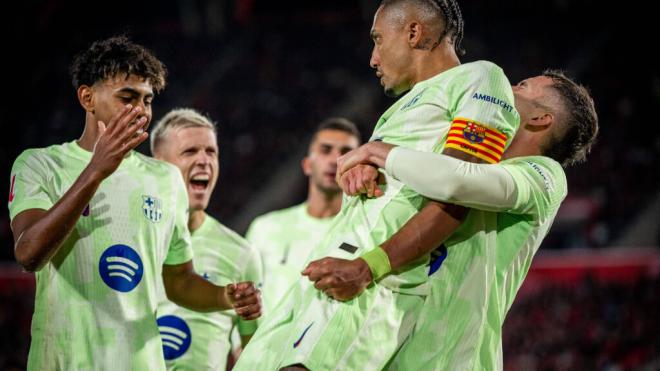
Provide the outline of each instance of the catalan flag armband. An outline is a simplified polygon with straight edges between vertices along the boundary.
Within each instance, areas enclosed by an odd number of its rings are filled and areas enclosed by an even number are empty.
[[[452,123],[446,141],[445,148],[453,148],[472,155],[481,159],[489,163],[496,163],[500,162],[507,140],[507,136],[500,132],[476,121],[463,118],[455,118]]]

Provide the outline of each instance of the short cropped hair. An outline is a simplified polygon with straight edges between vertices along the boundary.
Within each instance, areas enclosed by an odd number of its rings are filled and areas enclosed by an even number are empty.
[[[361,136],[360,132],[355,124],[351,121],[345,118],[341,117],[332,117],[324,120],[318,125],[310,141],[310,145],[315,141],[317,136],[319,132],[326,130],[336,130],[344,132],[349,134],[357,138],[358,142],[361,142]]]
[[[153,155],[162,142],[169,130],[196,127],[208,128],[214,132],[212,133],[217,134],[216,124],[209,119],[208,117],[191,108],[178,108],[172,110],[160,119],[152,130],[150,141],[150,148]]]
[[[96,83],[122,74],[139,76],[149,82],[155,91],[159,92],[165,87],[167,71],[165,65],[143,46],[134,43],[125,36],[117,36],[94,42],[88,49],[81,52],[75,56],[70,68],[73,86],[76,90],[83,85],[91,86]]]
[[[587,88],[575,82],[559,70],[546,70],[542,75],[553,79],[552,87],[558,94],[561,105],[558,120],[559,126],[555,132],[559,134],[551,136],[544,146],[543,151],[544,155],[552,158],[566,167],[585,161],[586,157],[596,140],[599,128],[597,115],[594,102]]]

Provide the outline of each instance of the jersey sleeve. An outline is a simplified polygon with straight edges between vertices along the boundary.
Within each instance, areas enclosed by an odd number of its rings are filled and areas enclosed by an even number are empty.
[[[164,264],[173,265],[183,264],[193,259],[193,254],[190,233],[188,227],[188,220],[189,210],[188,197],[182,177],[178,169],[176,169],[175,179],[173,183],[176,190],[176,208],[173,209],[175,216],[174,228],[168,252]]]
[[[500,161],[504,151],[508,146],[519,126],[519,116],[514,106],[514,98],[510,83],[501,68],[489,62],[481,61],[473,63],[472,67],[457,75],[449,86],[448,94],[451,99],[450,113],[452,121],[443,149],[452,148],[469,154],[489,163],[496,163]]]
[[[426,197],[436,200],[482,210],[520,214],[534,214],[541,217],[558,207],[566,194],[565,177],[560,165],[550,159],[539,157],[526,157],[494,165],[488,164],[476,164],[456,159],[445,155],[415,151],[400,147],[395,147],[388,156],[386,162],[386,171],[392,176]],[[420,168],[429,170],[424,172],[416,171]]]
[[[13,165],[10,176],[10,187],[8,207],[11,219],[23,211],[30,209],[39,209],[48,210],[55,204],[49,195],[47,189],[48,180],[50,171],[46,165],[39,159],[34,150],[26,150],[16,159]]]
[[[261,258],[259,253],[254,247],[250,247],[246,252],[248,257],[244,269],[244,273],[242,277],[242,281],[249,281],[253,282],[256,288],[261,289],[263,281],[263,270]],[[239,317],[237,327],[239,334],[243,336],[252,335],[257,330],[258,320],[245,320]],[[263,307],[263,301],[262,303],[262,309]]]
[[[517,184],[515,202],[509,211],[513,213],[522,214],[534,214],[542,218],[556,212],[567,193],[567,187],[565,174],[560,164],[546,157],[534,156],[535,157],[519,158],[501,166],[514,178],[516,186]]]

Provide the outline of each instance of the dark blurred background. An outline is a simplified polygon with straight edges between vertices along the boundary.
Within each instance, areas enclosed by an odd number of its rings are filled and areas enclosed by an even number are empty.
[[[386,97],[368,64],[372,44],[368,34],[378,1],[274,2],[252,0],[202,1],[83,2],[39,0],[14,3],[2,13],[4,99],[0,111],[0,171],[6,182],[0,197],[8,198],[9,174],[14,159],[26,148],[46,146],[76,139],[82,132],[84,118],[67,71],[74,55],[97,39],[127,32],[133,40],[150,48],[169,67],[168,87],[154,101],[154,121],[174,107],[195,107],[219,123],[221,174],[208,212],[242,234],[254,216],[304,200],[307,186],[298,165],[312,130],[325,117],[339,115],[355,120],[367,139],[378,117],[394,100]],[[506,1],[460,0],[466,25],[463,63],[487,58],[502,67],[513,84],[548,68],[561,68],[592,90],[600,119],[600,138],[587,163],[568,170],[569,194],[505,325],[504,352],[506,369],[660,369],[659,312],[660,179],[657,174],[660,151],[660,126],[654,113],[660,101],[660,74],[654,54],[658,36],[652,13],[633,2],[609,5],[593,0]],[[6,208],[0,214],[0,369],[24,368],[33,298],[32,275],[21,272],[13,261],[13,242]],[[149,153],[145,143],[139,150]]]

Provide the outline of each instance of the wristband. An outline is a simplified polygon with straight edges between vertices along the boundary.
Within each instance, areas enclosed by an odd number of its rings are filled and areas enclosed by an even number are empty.
[[[374,281],[379,279],[391,271],[391,267],[388,254],[379,246],[374,249],[370,251],[365,253],[360,257],[366,262],[369,267],[372,274],[372,278]]]

